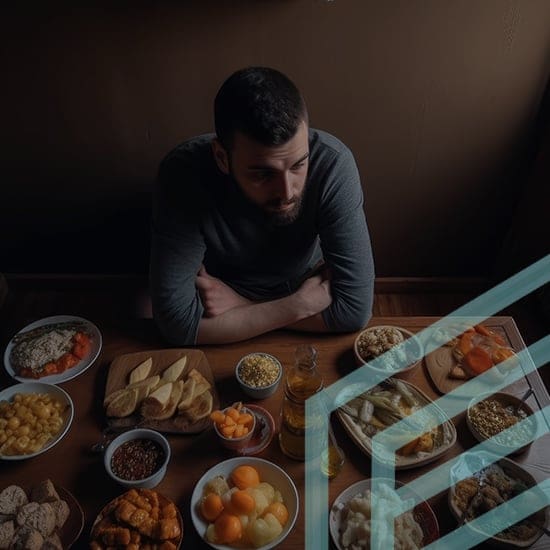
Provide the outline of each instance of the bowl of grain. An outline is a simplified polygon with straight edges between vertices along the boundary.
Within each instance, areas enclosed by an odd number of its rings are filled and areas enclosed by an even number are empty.
[[[414,334],[408,330],[397,326],[383,325],[366,328],[360,332],[354,342],[354,352],[357,365],[361,366],[368,363],[370,368],[378,372],[382,372],[401,378],[409,378],[423,360],[423,346]]]
[[[502,392],[480,394],[472,399],[467,410],[466,417],[467,424],[471,432],[478,441],[484,443],[487,449],[502,454],[508,454],[515,455],[524,452],[530,445],[537,430],[537,424],[533,409],[526,403],[514,395]],[[515,427],[514,431],[505,431],[511,427]]]
[[[238,363],[235,370],[235,374],[240,386],[247,395],[255,399],[263,399],[273,394],[277,389],[281,380],[283,369],[279,360],[275,357],[269,354],[261,352],[255,352],[244,356]]]
[[[137,428],[129,430],[121,434],[112,441],[107,448],[104,455],[104,462],[105,468],[110,477],[128,489],[150,489],[158,485],[164,478],[171,453],[170,445],[167,439],[161,434],[153,430]]]

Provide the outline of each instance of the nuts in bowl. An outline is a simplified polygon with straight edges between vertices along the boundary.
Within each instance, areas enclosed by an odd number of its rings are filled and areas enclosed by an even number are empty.
[[[377,357],[386,354],[380,362],[380,370],[392,374],[393,376],[406,378],[420,365],[423,355],[423,349],[421,343],[413,333],[401,327],[384,325],[367,328],[360,332],[354,343],[354,351],[357,364],[361,366]]]
[[[276,391],[282,377],[282,366],[279,360],[270,354],[259,352],[246,355],[242,358],[237,365],[235,373],[238,381],[244,392],[251,397],[257,399],[262,399],[271,395]]]
[[[147,429],[131,429],[115,438],[106,449],[104,456],[105,469],[113,479],[123,486],[129,489],[149,489],[155,487],[161,482],[165,475],[171,452],[169,443],[165,437],[156,431]]]

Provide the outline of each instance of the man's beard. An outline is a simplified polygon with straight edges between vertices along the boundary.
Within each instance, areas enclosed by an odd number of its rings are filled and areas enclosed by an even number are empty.
[[[290,201],[285,201],[277,200],[260,207],[267,215],[271,223],[275,226],[284,226],[289,225],[296,221],[300,214],[302,205],[302,200],[303,192],[302,195],[294,198]],[[293,205],[290,209],[280,212],[272,210],[268,207],[275,207],[275,208],[288,205]]]
[[[267,216],[268,220],[273,226],[280,227],[286,226],[295,222],[298,218],[302,209],[303,198],[305,191],[305,187],[299,196],[295,197],[289,201],[285,201],[276,199],[264,205],[259,204],[252,200],[242,191],[241,187],[235,177],[230,163],[228,176],[230,177],[235,187],[247,201],[251,205]],[[279,212],[270,209],[288,205],[293,203],[293,207],[287,210]]]

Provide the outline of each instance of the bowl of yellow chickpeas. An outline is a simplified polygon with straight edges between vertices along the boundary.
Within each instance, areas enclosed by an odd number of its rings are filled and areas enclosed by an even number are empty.
[[[240,359],[235,370],[235,375],[241,388],[246,394],[254,399],[264,399],[275,393],[282,378],[283,369],[282,365],[278,359],[272,355],[261,352],[255,352],[246,355]]]
[[[69,430],[74,416],[74,405],[68,393],[62,389],[56,386],[39,382],[30,382],[13,385],[0,391],[0,460],[20,460],[34,457],[47,451],[60,441]]]

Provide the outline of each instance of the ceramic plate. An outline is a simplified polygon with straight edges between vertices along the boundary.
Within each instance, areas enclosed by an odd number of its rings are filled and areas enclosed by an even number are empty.
[[[344,527],[342,513],[347,502],[357,495],[371,489],[372,479],[366,479],[355,483],[338,495],[331,508],[329,518],[329,528],[332,539],[337,549],[342,550],[341,537]],[[420,501],[413,509],[413,517],[420,526],[423,533],[422,546],[428,545],[439,537],[439,529],[436,517],[430,505],[425,501]],[[396,488],[405,487],[405,498],[413,497],[413,492],[401,483],[396,481]]]
[[[436,406],[432,400],[418,388],[405,380],[400,380],[412,393],[422,406],[430,404],[437,413],[437,418],[444,420],[437,428],[437,433],[435,447],[431,452],[425,452],[403,456],[399,454],[395,454],[395,469],[405,469],[418,467],[431,462],[435,460],[450,449],[456,441],[457,436],[456,429],[453,423],[440,408]],[[372,458],[372,438],[363,432],[357,420],[339,408],[335,413],[349,436],[364,453]],[[347,386],[344,396],[336,398],[339,403],[348,401],[350,397],[362,393],[362,384]]]
[[[64,418],[63,426],[56,436],[48,442],[41,450],[31,454],[23,455],[5,456],[0,454],[0,459],[5,460],[23,460],[37,456],[45,452],[54,446],[65,436],[69,429],[73,419],[74,413],[74,406],[69,394],[62,389],[56,386],[39,382],[27,382],[8,387],[0,392],[0,401],[6,401],[11,402],[14,395],[18,393],[26,394],[33,393],[45,393],[50,395],[65,405]]]
[[[60,532],[60,537],[63,544],[63,548],[71,548],[77,541],[83,529],[85,520],[83,511],[79,503],[73,495],[67,490],[62,487],[56,486],[55,487],[61,499],[66,501],[69,507],[70,512],[68,517]]]
[[[102,337],[100,331],[94,324],[87,320],[79,317],[64,315],[59,315],[45,318],[34,322],[28,325],[20,331],[10,340],[4,354],[4,366],[9,375],[20,382],[26,382],[34,379],[19,376],[16,371],[10,360],[11,351],[15,346],[14,338],[28,331],[44,326],[53,325],[59,323],[71,322],[83,324],[83,330],[91,337],[91,352],[73,367],[68,369],[62,373],[58,374],[41,377],[40,382],[51,384],[58,384],[72,379],[78,376],[88,369],[94,362],[97,358],[102,348]]]
[[[218,550],[232,550],[236,547],[230,545],[207,543],[205,535],[208,524],[201,516],[199,510],[199,504],[202,498],[205,485],[216,476],[222,476],[227,480],[235,467],[242,465],[249,465],[255,467],[260,476],[260,480],[269,483],[281,493],[289,514],[289,518],[283,529],[282,533],[273,541],[261,547],[262,550],[268,550],[279,545],[284,546],[282,542],[292,530],[298,514],[299,504],[299,496],[295,485],[291,478],[277,465],[264,459],[253,457],[237,457],[219,463],[208,470],[199,480],[195,486],[191,498],[191,516],[195,529],[207,544]],[[247,548],[253,549],[253,546],[238,546],[242,549]]]
[[[252,404],[245,404],[244,406],[253,412],[256,417],[256,426],[253,435],[248,445],[236,453],[243,456],[250,456],[258,454],[264,450],[268,446],[272,439],[275,431],[275,423],[271,414],[265,408]]]
[[[128,528],[128,524],[119,524],[114,515],[114,512],[118,499],[122,499],[126,493],[123,494],[109,502],[101,511],[96,518],[92,526],[90,537],[90,541],[93,540],[93,535],[94,529],[99,522],[104,521],[112,525],[123,525]],[[180,548],[184,534],[184,527],[182,517],[178,507],[176,505],[177,519],[180,529],[180,536],[169,540],[177,549]],[[148,493],[153,492],[157,495],[160,507],[161,508],[170,504],[175,504],[169,499],[157,491],[150,489],[132,489],[140,494],[142,490]],[[155,542],[159,544],[160,540]]]

